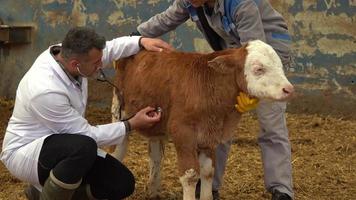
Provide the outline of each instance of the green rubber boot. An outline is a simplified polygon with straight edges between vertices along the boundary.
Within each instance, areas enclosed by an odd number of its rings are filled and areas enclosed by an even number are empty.
[[[40,200],[71,200],[74,193],[79,186],[81,182],[81,179],[78,183],[72,184],[68,184],[64,183],[56,178],[53,174],[52,170],[49,176],[45,183],[40,196]]]
[[[99,200],[94,197],[93,196],[90,190],[90,185],[86,184],[87,185],[82,185],[77,189],[72,197],[72,200]]]

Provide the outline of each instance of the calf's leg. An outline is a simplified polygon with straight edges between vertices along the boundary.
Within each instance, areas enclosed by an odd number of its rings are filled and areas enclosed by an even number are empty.
[[[113,153],[111,153],[112,156],[122,162],[127,152],[129,140],[129,137],[126,135],[123,140],[121,144],[120,145],[116,145],[116,147]]]
[[[173,138],[173,140],[175,143],[177,154],[178,166],[180,175],[179,179],[182,185],[183,189],[183,200],[195,200],[195,193],[196,185],[198,181],[199,177],[199,162],[197,156],[197,150],[196,145],[193,145],[194,142],[189,141],[189,139],[186,140],[181,143],[177,143]]]
[[[153,139],[149,140],[149,149],[148,149],[150,161],[149,163],[150,169],[150,171],[148,183],[148,193],[149,199],[158,199],[159,197],[160,188],[161,184],[161,174],[160,169],[162,158],[164,154],[164,141],[162,140],[151,140]]]
[[[213,199],[212,192],[212,186],[214,174],[214,164],[213,166],[214,160],[213,153],[212,149],[209,149],[202,151],[199,153],[200,173],[201,185],[200,200],[211,200]]]
[[[124,140],[123,140],[122,144],[118,145],[114,145],[110,146],[108,152],[112,154],[112,156],[119,160],[119,161],[123,161],[124,158],[127,152],[128,145],[129,141],[128,136],[125,136]],[[112,123],[120,121],[120,104],[119,99],[117,94],[118,92],[115,87],[113,90],[112,107],[111,105]],[[123,113],[122,113],[123,115],[125,114]]]
[[[198,173],[193,169],[189,169],[185,171],[185,172],[179,179],[182,185],[183,189],[183,200],[195,200],[195,188],[198,181]]]

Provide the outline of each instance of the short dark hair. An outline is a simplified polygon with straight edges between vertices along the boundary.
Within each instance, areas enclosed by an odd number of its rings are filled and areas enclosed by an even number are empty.
[[[95,48],[99,50],[101,50],[105,48],[106,41],[104,37],[97,34],[94,30],[95,29],[84,27],[74,27],[69,30],[64,39],[62,43],[62,48],[61,53],[63,57],[67,59],[73,56],[78,55],[84,55],[88,54],[91,49]]]

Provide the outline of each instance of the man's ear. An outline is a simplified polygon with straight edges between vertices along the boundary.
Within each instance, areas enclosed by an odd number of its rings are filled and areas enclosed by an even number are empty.
[[[76,69],[76,67],[79,67],[80,63],[75,59],[70,59],[68,63],[70,68],[72,69]]]
[[[237,68],[238,62],[236,62],[236,57],[235,60],[233,55],[221,55],[223,56],[219,56],[209,61],[208,62],[208,66],[212,68],[216,71],[220,73],[225,74],[231,73]]]

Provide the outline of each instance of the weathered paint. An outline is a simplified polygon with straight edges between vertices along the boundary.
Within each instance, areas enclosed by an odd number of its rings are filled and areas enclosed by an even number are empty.
[[[293,39],[293,50],[295,58],[295,65],[288,73],[291,80],[297,86],[300,97],[289,104],[293,111],[327,112],[328,113],[339,112],[353,116],[356,108],[356,0],[273,0],[272,4],[287,20]],[[165,10],[174,0],[103,0],[99,1],[93,0],[32,0],[26,1],[0,0],[0,17],[7,25],[30,25],[34,27],[32,44],[5,46],[0,44],[0,96],[14,97],[18,82],[31,65],[36,57],[51,44],[59,43],[68,29],[73,26],[89,26],[94,28],[109,39],[121,35],[126,35],[135,30],[137,25],[155,14]],[[211,51],[207,44],[193,23],[189,21],[174,31],[166,34],[163,38],[168,41],[179,50],[206,52]]]
[[[356,0],[295,0],[293,1],[272,1],[273,6],[281,12],[288,22],[293,38],[293,48],[295,59],[295,66],[293,70],[289,75],[292,81],[297,85],[300,96],[289,105],[293,111],[309,112],[322,112],[327,114],[342,113],[346,116],[356,118],[356,22]]]

